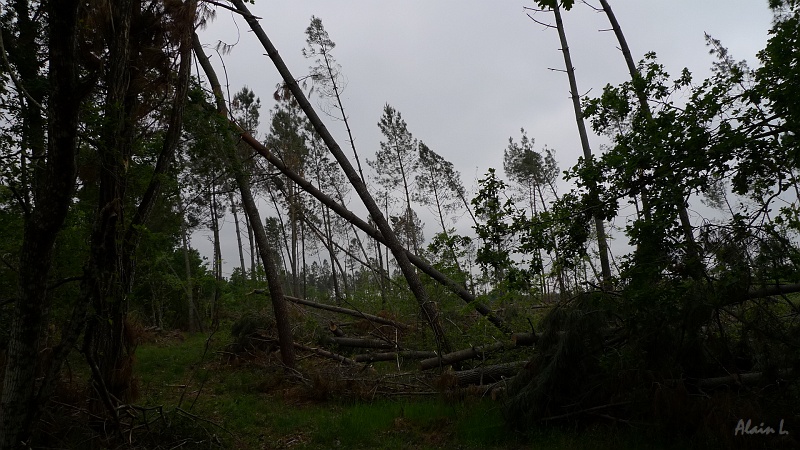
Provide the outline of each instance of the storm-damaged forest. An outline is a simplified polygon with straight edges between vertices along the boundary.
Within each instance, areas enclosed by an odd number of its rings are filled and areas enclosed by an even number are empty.
[[[305,66],[288,67],[260,20],[243,0],[7,0],[0,4],[0,448],[796,448],[800,443],[800,149],[800,2],[769,0],[773,24],[754,65],[736,59],[719,39],[707,35],[709,77],[696,77],[687,69],[662,65],[655,53],[633,55],[609,1],[536,0],[520,7],[531,23],[558,38],[566,105],[575,111],[569,130],[580,138],[582,156],[568,162],[524,130],[500,143],[503,167],[483,167],[474,184],[413,130],[400,111],[387,102],[375,121],[382,137],[378,146],[360,145],[343,92],[348,68],[337,63],[335,36],[313,15],[305,30]],[[594,7],[613,35],[628,81],[586,94],[568,45],[570,12]],[[282,76],[278,86],[229,86],[224,47],[200,39],[207,24],[235,16],[244,38],[262,46],[255,55]],[[235,247],[223,246],[222,224],[235,229]],[[210,253],[199,251],[200,232],[210,235]],[[603,136],[609,144],[592,148],[588,135]]]

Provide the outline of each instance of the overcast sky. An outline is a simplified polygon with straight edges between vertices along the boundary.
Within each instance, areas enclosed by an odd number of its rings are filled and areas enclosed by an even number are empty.
[[[343,100],[361,157],[372,159],[382,137],[376,125],[387,102],[400,112],[413,135],[455,165],[468,190],[476,188],[476,180],[492,166],[502,174],[502,155],[510,136],[518,139],[521,126],[536,140],[536,150],[545,145],[553,149],[562,170],[574,164],[581,152],[565,73],[553,70],[565,68],[556,31],[534,23],[522,9],[534,3],[516,0],[405,0],[401,1],[311,0],[273,1],[257,0],[250,8],[296,77],[306,76],[313,61],[304,58],[305,32],[312,15],[319,17],[336,46],[333,53],[348,81]],[[766,0],[610,0],[636,61],[652,50],[670,74],[677,75],[686,66],[699,80],[708,75],[712,60],[705,43],[704,32],[723,42],[736,60],[745,59],[756,66],[756,53],[764,47],[772,19]],[[220,8],[214,21],[199,33],[221,77],[227,76],[231,95],[247,84],[262,100],[261,139],[268,130],[269,112],[273,105],[272,94],[281,78],[244,20]],[[613,33],[598,31],[610,28],[606,16],[579,2],[563,16],[580,94],[599,95],[606,84],[620,84],[629,76]],[[223,256],[226,276],[238,262],[232,218],[224,224]],[[193,244],[205,255],[211,255],[205,229],[194,236]],[[327,124],[344,148],[347,143],[343,124],[329,119]],[[219,56],[211,50],[219,41],[235,45],[229,54]],[[552,24],[552,13],[536,13],[535,19]],[[606,140],[590,135],[594,152]],[[435,232],[430,225],[425,234],[428,238]]]

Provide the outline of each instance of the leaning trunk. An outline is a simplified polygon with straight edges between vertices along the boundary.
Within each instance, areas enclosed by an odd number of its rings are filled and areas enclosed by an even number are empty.
[[[253,228],[255,237],[266,275],[276,322],[281,353],[283,364],[289,368],[294,368],[295,364],[294,347],[290,322],[277,267],[272,256],[273,250],[269,243],[263,223],[251,192],[249,184],[237,152],[233,146],[226,146],[224,155],[231,169],[240,192],[244,209]],[[198,37],[194,33],[193,38],[193,48],[199,62],[208,78],[215,96],[218,112],[227,117],[227,110],[221,88],[215,72],[203,50]]]
[[[591,164],[592,156],[580,102],[576,79],[562,20],[558,2],[554,2],[553,10],[555,15],[557,27],[569,82],[572,101],[584,156],[587,164]],[[608,246],[599,200],[599,188],[593,181],[589,186],[589,195],[598,243],[598,249],[601,265],[603,285],[606,289],[611,281],[611,272]]]
[[[283,79],[289,89],[314,128],[321,137],[341,167],[376,223],[381,233],[386,240],[413,294],[417,301],[425,319],[433,332],[440,351],[447,351],[449,347],[441,322],[437,304],[430,299],[416,271],[410,262],[405,250],[369,192],[364,182],[353,167],[308,100],[293,76],[259,24],[255,16],[250,13],[242,0],[231,0],[237,10],[241,12],[275,64]]]

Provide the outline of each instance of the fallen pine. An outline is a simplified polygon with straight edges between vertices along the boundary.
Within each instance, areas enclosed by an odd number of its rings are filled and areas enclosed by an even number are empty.
[[[452,374],[457,378],[459,386],[474,384],[482,385],[488,383],[494,383],[506,377],[512,377],[528,362],[524,361],[515,361],[517,362],[506,363],[488,366],[484,366],[472,369],[454,372]]]
[[[400,329],[409,329],[408,325],[378,316],[373,315],[350,309],[320,303],[308,300],[290,296],[284,296],[285,300],[293,303],[348,315],[365,319],[372,322],[393,326]],[[263,294],[267,292],[263,289],[255,289],[249,294]]]
[[[436,353],[431,351],[400,351],[398,352],[370,353],[366,354],[356,355],[352,358],[357,362],[370,362],[389,361],[393,361],[398,358],[409,359],[419,359],[436,357]]]
[[[342,363],[350,365],[355,365],[358,363],[354,360],[346,357],[342,355],[336,354],[322,349],[311,347],[306,346],[295,342],[294,345],[296,348],[311,352],[324,357],[335,360]]]
[[[329,329],[335,337],[344,337],[345,335],[344,331],[342,330],[340,326],[335,323],[335,322],[331,321],[329,324]]]
[[[758,384],[766,375],[761,372],[751,372],[753,373],[733,374],[728,376],[700,379],[697,382],[697,386],[702,389],[712,389],[724,386],[738,386]],[[774,375],[777,377],[791,376],[793,372],[792,369],[780,369]]]
[[[479,347],[473,347],[453,352],[443,355],[440,357],[438,356],[422,360],[420,364],[421,370],[426,370],[441,366],[451,365],[451,364],[473,358],[485,356],[487,354],[501,350],[507,347],[508,344],[501,342],[496,343]]]
[[[514,346],[529,346],[534,345],[538,340],[541,334],[529,333],[515,333],[511,335],[511,340]]]
[[[382,340],[361,338],[339,337],[329,337],[324,340],[327,343],[335,344],[344,347],[368,348],[385,349],[392,349],[397,348],[396,344]]]

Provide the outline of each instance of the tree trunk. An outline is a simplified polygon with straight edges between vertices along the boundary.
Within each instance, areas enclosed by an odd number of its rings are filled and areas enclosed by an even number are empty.
[[[215,280],[214,287],[214,291],[210,306],[210,312],[212,324],[216,324],[216,312],[221,296],[221,288],[223,283],[222,268],[222,262],[220,236],[218,205],[216,198],[215,186],[211,186],[210,199],[210,205],[211,223],[213,239],[213,251],[214,255],[213,268],[213,272]]]
[[[294,303],[316,308],[344,314],[365,319],[372,322],[393,326],[404,330],[409,328],[408,325],[388,319],[354,310],[331,305],[327,305],[312,301],[293,297],[285,296],[286,300],[290,301]],[[253,293],[264,293],[260,290],[254,290]]]
[[[528,361],[514,362],[480,367],[468,370],[453,372],[453,375],[457,378],[459,386],[474,384],[482,385],[488,383],[494,383],[504,378],[514,376]]]
[[[36,361],[39,354],[39,344],[46,320],[47,302],[47,280],[51,265],[55,240],[64,223],[75,187],[78,122],[79,107],[83,98],[78,87],[78,13],[81,2],[74,0],[47,3],[48,33],[59,38],[51,40],[49,50],[49,84],[50,94],[47,113],[48,117],[46,159],[40,163],[43,168],[37,175],[36,202],[31,211],[26,215],[19,267],[19,293],[14,305],[3,383],[2,399],[0,403],[0,449],[17,448],[21,442],[27,441],[42,404],[47,398],[36,398]],[[54,356],[65,358],[72,346],[67,346]]]
[[[410,262],[406,253],[386,219],[368,191],[364,182],[358,175],[338,145],[317,114],[276,50],[258,23],[257,19],[249,11],[242,0],[232,0],[233,5],[241,12],[275,64],[284,81],[306,115],[314,128],[321,137],[343,170],[376,223],[381,233],[387,241],[425,318],[432,330],[437,344],[441,351],[449,351],[450,347],[442,326],[437,304],[430,299],[418,275]]]
[[[186,290],[188,313],[188,329],[191,333],[197,331],[198,329],[202,331],[202,325],[196,307],[193,296],[193,280],[189,255],[189,251],[188,232],[185,217],[182,217],[181,227],[182,249],[184,260],[184,264],[186,280]],[[178,205],[180,210],[184,211],[183,203],[179,192],[178,197]]]
[[[381,340],[362,338],[334,337],[328,337],[324,339],[326,342],[338,345],[344,347],[369,348],[382,349],[392,349],[397,348],[397,344]]]
[[[233,193],[229,193],[229,199],[231,206],[231,212],[234,218],[236,238],[237,238],[237,246],[239,254],[240,262],[240,268],[243,279],[246,279],[247,276],[243,251],[241,235],[238,216],[236,206],[234,199]]]
[[[421,370],[426,370],[442,366],[446,366],[469,359],[479,357],[483,357],[488,354],[501,350],[509,346],[509,344],[502,342],[497,342],[492,344],[460,350],[451,353],[445,354],[440,357],[434,357],[421,361],[420,366]]]
[[[629,47],[614,13],[607,0],[599,0],[607,16],[617,39],[631,77],[633,87],[642,112],[647,121],[652,121],[652,114],[644,88],[644,82],[635,64]],[[696,280],[702,279],[704,270],[696,242],[694,238],[693,231],[685,202],[682,198],[676,206],[678,210],[682,230],[687,243],[688,265],[691,276]],[[650,201],[647,188],[643,186],[641,195],[643,213],[646,221],[651,221]],[[678,184],[671,180],[674,185]]]
[[[398,359],[419,359],[435,357],[436,356],[435,352],[425,351],[396,351],[398,352],[375,353],[356,355],[352,359],[357,362],[366,362],[395,361]]]
[[[251,260],[250,271],[251,269],[250,275],[251,281],[254,282],[258,281],[257,276],[257,269],[255,260],[256,250],[254,245],[253,232],[247,215],[244,215],[248,236],[250,251],[250,256]]]
[[[228,146],[225,150],[228,162],[240,191],[244,209],[253,227],[260,254],[267,278],[278,334],[282,361],[288,368],[293,369],[295,365],[294,347],[291,327],[278,271],[272,256],[272,252],[261,217],[251,193],[250,187],[243,170],[242,165],[236,150],[233,146]],[[226,117],[228,113],[222,93],[221,87],[215,72],[203,50],[196,32],[193,36],[193,47],[198,60],[208,78],[215,96],[218,112]]]
[[[138,70],[132,63],[131,23],[137,4],[132,0],[120,0],[110,5],[110,19],[114,25],[108,52],[109,61],[105,79],[104,118],[100,141],[97,149],[101,167],[96,218],[90,241],[90,255],[85,269],[82,291],[93,305],[84,336],[83,353],[92,370],[92,380],[109,415],[116,420],[118,413],[109,399],[114,397],[125,403],[133,399],[131,368],[134,346],[125,337],[125,324],[128,308],[127,286],[132,277],[126,272],[131,263],[123,260],[134,257],[127,253],[124,243],[126,217],[127,167],[133,151],[134,111],[140,101],[131,87],[131,79],[136,78]]]
[[[592,158],[592,152],[590,147],[580,102],[576,79],[562,20],[558,2],[554,2],[553,10],[555,15],[557,27],[569,82],[572,101],[584,156],[587,164],[591,164]],[[588,186],[591,205],[593,212],[598,243],[598,251],[602,270],[603,286],[608,288],[611,281],[611,272],[608,246],[599,200],[599,187],[593,182]]]

